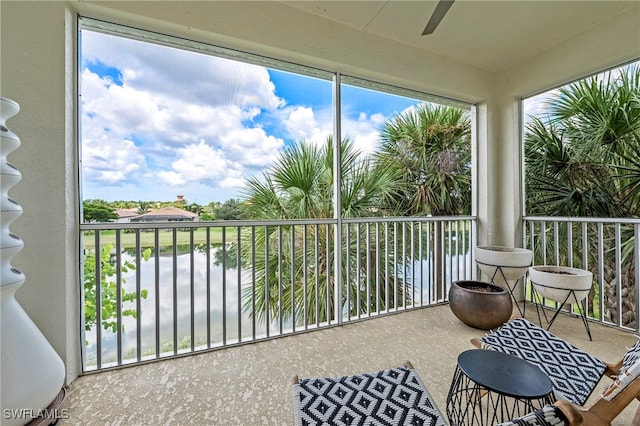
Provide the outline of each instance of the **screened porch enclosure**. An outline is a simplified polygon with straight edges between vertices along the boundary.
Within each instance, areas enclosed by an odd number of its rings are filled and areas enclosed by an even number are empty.
[[[545,241],[546,257],[536,258],[540,263],[573,262],[574,266],[602,269],[589,310],[595,321],[607,324],[593,345],[606,345],[610,335],[637,331],[628,311],[638,304],[629,268],[637,268],[638,245],[626,246],[628,231],[638,240],[637,223],[601,224],[587,225],[586,262],[582,263],[582,233],[575,228],[565,240],[566,218],[558,218],[558,240],[554,240],[554,225],[527,231],[536,218],[526,218],[522,203],[521,100],[569,82],[640,58],[640,5],[636,2],[456,2],[433,37],[421,37],[426,19],[437,2],[117,2],[113,1],[1,2],[2,95],[20,102],[21,111],[11,124],[23,145],[10,158],[24,178],[9,194],[23,205],[24,213],[11,227],[26,243],[15,264],[28,279],[16,297],[63,360],[70,386],[79,376],[89,386],[98,386],[111,407],[128,405],[100,374],[129,374],[126,368],[85,375],[98,365],[98,350],[85,348],[101,341],[101,370],[166,355],[172,357],[224,341],[249,351],[244,367],[259,357],[258,348],[288,339],[300,343],[316,334],[305,331],[324,323],[309,290],[315,283],[315,239],[307,238],[307,276],[285,272],[307,286],[307,301],[295,306],[307,308],[286,319],[287,305],[269,310],[269,321],[256,322],[256,337],[277,332],[295,329],[296,335],[245,345],[237,339],[253,338],[253,322],[231,314],[244,310],[237,286],[226,288],[226,316],[218,304],[211,314],[226,321],[226,332],[211,327],[211,340],[207,339],[206,298],[191,301],[191,277],[174,285],[173,271],[166,285],[169,305],[156,322],[155,274],[142,267],[124,274],[114,270],[114,289],[138,285],[148,296],[124,301],[128,308],[116,308],[115,331],[85,328],[90,321],[103,321],[107,315],[87,321],[83,312],[85,279],[82,269],[84,251],[113,237],[113,254],[107,251],[107,264],[140,259],[139,264],[156,268],[155,252],[168,245],[153,240],[168,235],[172,248],[174,230],[139,231],[141,241],[151,234],[152,244],[128,246],[124,241],[139,234],[135,226],[116,241],[118,226],[101,229],[81,226],[79,176],[77,73],[78,67],[77,35],[80,16],[263,56],[380,83],[463,102],[475,109],[473,150],[476,184],[467,253],[476,245],[526,246],[532,241]],[[451,323],[447,305],[417,309],[406,299],[407,311],[394,315],[378,315],[406,305],[374,297],[374,259],[351,254],[373,249],[374,220],[359,231],[341,226],[342,250],[340,262],[352,268],[333,301],[317,298],[331,315],[332,325],[316,333],[339,331],[335,323],[351,318],[357,324],[434,312]],[[389,251],[419,254],[407,231],[407,244],[398,238],[405,224],[390,227]],[[433,245],[429,248],[443,270],[429,269],[446,283],[449,275],[446,252],[456,244]],[[288,364],[307,365],[309,376],[339,370],[331,359],[320,357],[313,368],[293,355]],[[342,345],[347,358],[354,361],[345,370],[364,363],[367,350]],[[241,272],[215,269],[229,281],[251,282],[251,267]],[[393,364],[401,354],[385,346],[371,362]],[[186,356],[153,364],[168,371],[197,357]],[[182,262],[180,248],[164,257],[171,266]],[[230,254],[238,229],[225,230]],[[179,317],[174,322],[174,291],[187,302],[175,307]],[[365,283],[358,293],[343,292],[354,282]],[[224,348],[197,356],[218,356],[236,348]],[[406,276],[388,276],[389,288],[396,278],[398,289]],[[464,273],[473,275],[476,267],[471,257]],[[281,300],[286,300],[289,281],[283,279]],[[207,288],[193,274],[194,291]],[[411,359],[417,366],[428,365],[426,357]],[[282,246],[291,241],[282,224]],[[425,292],[421,303],[431,302],[434,293]],[[462,332],[456,326],[444,334],[454,336]],[[215,222],[194,227],[221,228]],[[616,246],[616,225],[620,230],[620,246]],[[294,240],[293,247],[302,247],[304,239]],[[271,297],[278,301],[279,282]],[[267,394],[282,386],[265,386]],[[215,272],[213,263],[201,270]],[[452,352],[468,347],[466,340]],[[230,266],[228,254],[219,260]],[[134,308],[139,317],[124,314]],[[240,251],[253,246],[241,242]],[[281,250],[273,243],[270,254]],[[571,315],[560,315],[575,324]],[[335,289],[335,280],[325,287]]]

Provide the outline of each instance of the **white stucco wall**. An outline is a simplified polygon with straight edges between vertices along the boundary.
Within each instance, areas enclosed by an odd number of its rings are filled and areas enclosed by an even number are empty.
[[[478,104],[477,172],[479,187],[478,198],[479,244],[519,244],[520,204],[518,99],[581,76],[640,56],[640,13],[623,16],[616,23],[586,34],[498,75],[465,66],[446,59],[310,16],[277,3],[215,2],[129,2],[79,3],[74,1],[14,2],[0,1],[1,35],[0,94],[21,103],[22,111],[9,125],[22,138],[22,147],[9,158],[23,173],[23,180],[10,193],[24,208],[24,215],[11,227],[25,242],[25,248],[12,262],[26,274],[26,283],[18,292],[18,299],[66,363],[68,382],[80,373],[78,252],[77,181],[77,157],[74,116],[75,94],[75,56],[74,45],[76,13],[217,44],[473,102]]]
[[[0,94],[16,101],[21,105],[21,112],[7,123],[21,139],[21,147],[9,156],[9,161],[21,171],[23,180],[10,191],[10,196],[20,203],[24,211],[23,215],[12,224],[12,231],[24,240],[25,248],[13,260],[12,264],[24,272],[26,277],[25,284],[17,291],[17,298],[30,316],[65,362],[68,380],[75,378],[80,368],[79,335],[78,249],[76,180],[73,120],[68,120],[73,110],[73,82],[70,66],[73,53],[67,31],[71,15],[67,14],[63,4],[55,2],[30,2],[10,3],[2,2],[0,6],[1,24],[1,53]]]
[[[486,146],[480,144],[480,149],[487,148],[487,164],[480,162],[479,167],[487,166],[488,185],[479,187],[479,200],[478,213],[480,225],[479,239],[481,243],[511,246],[521,244],[522,208],[521,153],[520,100],[563,85],[585,76],[594,74],[625,63],[640,60],[640,2],[634,10],[581,35],[495,76],[495,84],[489,108],[493,110],[492,119],[494,132],[489,132]],[[485,205],[482,200],[487,200]]]

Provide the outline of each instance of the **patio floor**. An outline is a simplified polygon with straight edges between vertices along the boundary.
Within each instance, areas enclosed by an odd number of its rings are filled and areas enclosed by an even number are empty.
[[[162,424],[253,425],[289,425],[293,423],[291,388],[292,375],[297,374],[301,377],[334,376],[375,371],[400,365],[410,359],[443,413],[447,393],[459,353],[472,348],[469,338],[482,336],[485,332],[467,327],[455,318],[446,304],[367,320],[347,325],[184,357],[82,376],[70,385],[67,403],[70,417],[57,423],[61,425],[139,425]],[[605,361],[616,361],[636,340],[636,335],[603,326],[591,325],[593,341],[589,341],[580,319],[561,315],[550,331]],[[612,424],[626,426],[631,425],[638,402],[634,401]],[[590,399],[595,399],[600,389],[611,380],[605,378]],[[534,309],[527,308],[527,316],[533,320]]]

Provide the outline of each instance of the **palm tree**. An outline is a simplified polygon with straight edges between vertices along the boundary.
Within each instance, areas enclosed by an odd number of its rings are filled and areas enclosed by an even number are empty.
[[[151,210],[151,202],[139,201],[138,204],[138,208],[137,206],[136,212],[138,215],[142,215],[150,212]]]
[[[470,118],[467,111],[451,107],[422,103],[387,121],[381,130],[381,147],[376,159],[378,166],[388,171],[396,180],[398,191],[388,208],[399,215],[431,215],[436,216],[470,214],[471,198],[471,143]]]
[[[386,122],[381,131],[381,147],[376,156],[377,167],[386,170],[394,178],[396,189],[389,203],[383,207],[391,214],[407,216],[422,215],[444,216],[467,214],[471,214],[471,131],[469,112],[457,108],[421,103]],[[441,238],[431,235],[434,246],[432,264],[436,267],[435,276],[436,298],[440,300],[444,298],[445,289],[442,280],[442,263],[439,257],[444,251]]]
[[[305,226],[265,226],[243,233],[242,254],[243,264],[256,271],[256,277],[243,285],[243,304],[245,311],[261,320],[291,320],[298,324],[320,322],[335,318],[333,287],[335,280],[332,267],[334,252],[334,227],[329,225],[309,225]],[[248,178],[244,199],[251,218],[282,220],[290,219],[333,218],[333,140],[330,136],[321,147],[303,141],[288,147],[262,179]],[[360,217],[374,215],[377,209],[390,195],[394,189],[393,182],[386,171],[371,166],[370,160],[362,155],[348,139],[341,141],[341,197],[343,217]],[[351,261],[349,269],[343,268],[343,282],[348,283],[341,296],[341,305],[354,313],[381,302],[385,300],[385,289],[372,289],[364,282],[365,272]],[[356,248],[356,242],[343,240],[340,248],[342,256],[363,256]],[[368,287],[372,293],[370,299],[357,296]],[[385,259],[378,273],[386,274],[389,268]],[[398,293],[410,298],[410,293],[397,286]],[[319,249],[305,251],[303,247],[318,247]],[[345,307],[348,299],[351,306]],[[365,258],[360,264],[367,264]],[[354,301],[360,301],[359,307]]]
[[[640,210],[640,67],[636,64],[601,76],[588,78],[562,88],[547,98],[548,117],[535,119],[527,125],[525,136],[525,181],[527,210],[528,214],[547,216],[618,217],[639,217]],[[622,248],[622,284],[632,294],[635,272],[634,261],[626,261],[631,250]],[[607,283],[614,281],[616,272],[615,259],[607,259],[602,279]],[[631,247],[635,242],[633,229],[622,229],[625,245]],[[605,231],[604,245],[608,245],[613,236],[608,227]],[[578,263],[582,248],[574,247],[573,253]],[[568,262],[566,244],[560,244],[564,251],[561,255]],[[595,259],[590,259],[589,264],[595,265]],[[590,235],[597,235],[594,228]],[[605,253],[612,254],[605,246]]]
[[[602,78],[592,77],[561,88],[547,100],[549,117],[546,121],[536,117],[527,127],[525,136],[527,209],[529,214],[550,215],[616,217],[637,216],[640,187],[638,177],[638,143],[640,132],[640,66],[625,68],[620,74],[608,73]]]

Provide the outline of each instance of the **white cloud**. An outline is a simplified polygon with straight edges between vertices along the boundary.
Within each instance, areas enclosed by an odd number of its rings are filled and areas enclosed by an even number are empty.
[[[243,186],[245,176],[257,173],[275,159],[285,141],[269,134],[254,121],[263,113],[275,112],[285,104],[275,93],[275,88],[265,68],[181,50],[85,31],[83,35],[83,58],[88,66],[82,73],[83,124],[83,181],[88,193],[96,193],[97,188],[136,181],[151,193],[163,193],[156,183],[174,188],[185,187],[187,198],[191,187],[199,187],[198,199],[214,200],[216,188],[238,189]]]
[[[113,36],[85,31],[83,35],[83,60],[90,63],[98,60],[105,65],[120,70],[124,85],[142,91],[169,98],[178,98],[190,104],[215,105],[239,105],[243,107],[257,106],[272,110],[284,105],[284,101],[276,96],[274,84],[270,80],[268,72],[264,67],[246,64],[204,54]]]
[[[355,146],[362,154],[367,155],[373,153],[379,147],[379,129],[384,123],[386,119],[382,114],[373,114],[370,116],[363,112],[361,112],[356,120],[343,119],[343,136],[351,139]]]
[[[553,91],[546,92],[523,100],[523,109],[524,121],[525,125],[532,121],[532,117],[536,117],[544,120],[548,115],[548,107],[549,109],[548,101],[550,96],[557,91],[551,90]]]
[[[237,162],[229,161],[221,150],[212,148],[203,141],[201,141],[197,144],[192,144],[182,148],[177,149],[176,153],[179,158],[171,163],[172,170],[166,171],[160,171],[156,174],[163,182],[172,186],[182,186],[192,182],[204,182],[209,184],[214,187],[218,186],[225,187],[231,183],[233,187],[241,180],[242,176],[243,165]]]
[[[106,132],[101,133],[96,131],[97,127],[85,124],[82,151],[83,178],[86,180],[99,181],[109,184],[116,184],[136,179],[137,174],[144,171],[147,167],[145,157],[136,145],[131,140]]]
[[[298,142],[303,140],[317,144],[321,144],[325,142],[328,136],[332,135],[332,122],[329,120],[318,122],[313,109],[309,107],[299,106],[287,108],[283,119],[283,123],[292,140]]]
[[[330,112],[324,114],[320,111],[320,117],[316,117],[316,113],[312,108],[300,106],[286,108],[285,116],[283,122],[287,131],[295,141],[303,140],[317,144],[324,144],[328,136],[333,134],[332,116]],[[379,146],[379,128],[386,122],[386,117],[382,114],[377,113],[371,115],[361,112],[355,120],[343,116],[342,123],[342,138],[349,138],[357,149],[366,155],[373,153]]]
[[[229,158],[241,162],[246,166],[251,167],[265,167],[275,161],[280,151],[284,146],[283,140],[267,134],[262,128],[256,127],[252,128],[236,128],[218,137]]]

